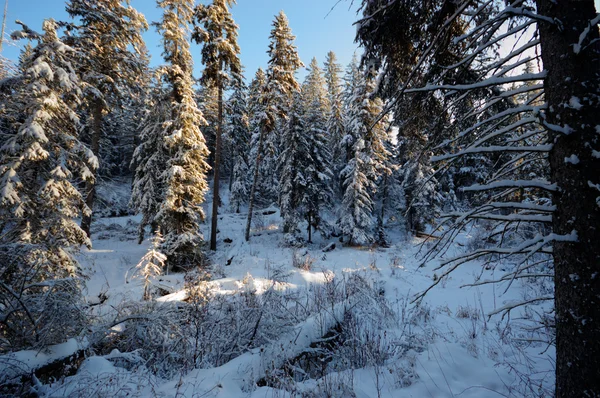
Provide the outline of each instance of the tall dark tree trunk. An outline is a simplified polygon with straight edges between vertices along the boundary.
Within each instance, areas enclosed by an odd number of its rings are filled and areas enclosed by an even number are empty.
[[[554,23],[541,22],[539,27],[543,65],[548,74],[544,84],[547,103],[546,123],[550,130],[554,147],[550,153],[551,179],[558,186],[554,198],[556,209],[553,220],[554,234],[566,236],[575,232],[577,239],[573,242],[555,242],[554,247],[556,327],[556,397],[600,397],[600,169],[600,100],[600,51],[597,42],[588,47],[584,46],[599,37],[597,25],[590,28],[589,23],[596,15],[593,0],[537,0],[538,13],[557,22]],[[575,45],[586,28],[590,30],[580,52]]]
[[[214,174],[213,199],[211,225],[211,230],[210,249],[216,252],[217,240],[218,216],[218,209],[220,201],[219,191],[220,177],[221,147],[222,126],[223,114],[223,90],[220,81],[217,83],[218,87],[218,123],[216,135],[215,152]]]
[[[91,150],[99,159],[100,142],[102,131],[103,104],[100,100],[96,100],[92,105],[92,123]],[[82,215],[81,228],[86,234],[88,238],[91,237],[91,230],[92,216],[96,193],[96,181],[92,182],[87,181],[85,185],[85,189],[86,195],[85,202],[90,211],[88,215],[84,214]]]
[[[245,234],[245,241],[250,241],[250,233],[253,211],[255,199],[255,195],[257,187],[259,175],[259,169],[262,158],[265,134],[265,130],[262,126],[261,128],[258,147],[255,164],[254,175],[249,200],[248,214],[246,227]]]

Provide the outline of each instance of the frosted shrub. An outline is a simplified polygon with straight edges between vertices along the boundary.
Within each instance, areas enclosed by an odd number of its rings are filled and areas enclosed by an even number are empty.
[[[0,274],[0,337],[0,352],[13,351],[25,348],[41,348],[64,341],[79,334],[87,325],[84,302],[81,293],[80,279],[66,275],[62,278],[40,280],[40,276],[53,269],[57,264],[70,265],[71,257],[61,256],[59,252],[47,250],[40,245],[25,245],[15,244],[0,246],[0,262],[3,266],[3,270]]]
[[[302,270],[306,271],[310,271],[315,263],[316,259],[312,257],[307,253],[301,254],[296,250],[294,250],[292,258],[292,263],[293,267]]]

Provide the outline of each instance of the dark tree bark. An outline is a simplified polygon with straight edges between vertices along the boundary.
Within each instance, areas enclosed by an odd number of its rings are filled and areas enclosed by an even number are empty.
[[[217,240],[218,216],[218,209],[220,202],[219,190],[220,178],[221,147],[222,126],[223,112],[223,90],[220,81],[218,83],[218,123],[216,135],[215,152],[214,177],[213,190],[214,193],[213,198],[211,226],[211,232],[210,249],[216,251]]]
[[[91,150],[99,159],[100,141],[102,130],[103,106],[101,100],[96,100],[92,105],[92,125]],[[87,181],[85,185],[86,196],[85,201],[90,210],[90,214],[88,215],[83,214],[80,227],[90,239],[91,235],[90,233],[93,213],[93,208],[96,195],[96,181],[92,182]]]
[[[556,23],[540,22],[539,26],[543,64],[548,73],[544,83],[547,103],[546,122],[555,146],[550,153],[551,179],[558,186],[554,198],[556,210],[553,220],[553,232],[558,235],[577,234],[576,242],[555,242],[554,248],[556,328],[556,397],[600,397],[600,391],[600,154],[600,114],[599,110],[600,54],[598,43],[585,47],[598,37],[598,26],[589,27],[589,23],[596,15],[593,0],[537,0],[539,14],[553,19]],[[580,52],[575,45],[586,28],[590,31]]]

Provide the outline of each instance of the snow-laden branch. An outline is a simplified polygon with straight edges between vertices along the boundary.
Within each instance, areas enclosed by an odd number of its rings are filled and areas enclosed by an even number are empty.
[[[551,18],[543,15],[537,14],[530,9],[526,7],[517,7],[507,6],[500,14],[505,14],[513,16],[524,16],[536,21],[549,23],[556,26],[558,22]]]
[[[504,153],[509,152],[548,152],[552,149],[553,145],[551,144],[545,144],[547,145],[527,146],[485,146],[468,148],[459,152],[452,154],[448,154],[440,156],[436,156],[431,158],[433,162],[446,160],[462,156],[467,154],[482,153],[487,153],[500,152]]]
[[[586,27],[581,33],[579,37],[578,43],[574,44],[573,46],[573,50],[575,54],[579,54],[585,47],[582,47],[584,42],[589,34],[592,30],[594,28],[600,23],[600,13],[598,13],[595,18],[592,19]]]
[[[496,315],[500,313],[507,313],[516,308],[530,304],[542,301],[553,301],[555,296],[542,296],[544,297],[539,297],[528,300],[517,302],[512,302],[501,307],[487,314],[490,317]]]
[[[504,188],[536,188],[548,191],[553,192],[557,190],[557,184],[551,184],[546,181],[540,180],[500,180],[487,184],[475,184],[471,186],[462,188],[463,191],[473,192],[474,191],[481,191],[493,189]]]
[[[547,75],[546,70],[539,73],[527,73],[516,76],[498,77],[494,76],[471,84],[462,84],[454,85],[450,84],[432,85],[429,84],[422,87],[409,89],[405,90],[405,93],[414,93],[441,90],[463,91],[484,88],[519,82],[538,80],[543,80]]]
[[[539,278],[552,278],[555,276],[552,274],[522,274],[513,276],[512,272],[510,275],[506,275],[501,278],[497,279],[489,280],[490,279],[472,283],[459,286],[462,288],[469,287],[475,287],[490,284],[495,284],[512,280],[512,279]]]
[[[491,214],[472,214],[467,218],[474,219],[480,219],[496,221],[507,222],[527,222],[548,223],[552,223],[552,216],[546,215],[542,215],[534,214],[530,215],[522,214],[511,214],[507,215]],[[460,213],[451,213],[447,216],[452,217],[460,216]]]

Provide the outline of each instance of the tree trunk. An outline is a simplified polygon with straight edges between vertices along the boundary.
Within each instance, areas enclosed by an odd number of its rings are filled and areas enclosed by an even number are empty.
[[[538,12],[545,17],[549,17],[558,23],[541,22],[539,26],[543,64],[548,73],[544,83],[547,103],[546,121],[554,147],[550,153],[551,180],[558,187],[554,196],[556,211],[553,218],[553,232],[558,235],[578,234],[575,242],[554,242],[556,333],[556,397],[600,397],[600,275],[600,180],[597,175],[600,170],[600,149],[599,76],[600,54],[598,43],[578,52],[575,45],[596,14],[593,0],[537,0]],[[583,45],[598,38],[598,28],[594,25]],[[559,131],[559,126],[568,130]]]
[[[103,106],[101,101],[97,100],[92,103],[92,126],[91,149],[94,155],[96,155],[99,159],[100,140],[102,132],[102,120]],[[85,188],[86,195],[85,202],[90,211],[89,215],[83,214],[81,222],[81,228],[90,239],[91,235],[90,231],[93,213],[93,209],[96,193],[96,180],[92,182],[86,181]]]
[[[264,141],[265,129],[261,127],[259,142],[256,159],[255,166],[253,182],[251,189],[249,200],[248,215],[245,233],[245,240],[248,241],[250,240],[250,233],[253,211],[254,206],[255,194],[257,186],[259,174],[259,168],[262,156]]]
[[[312,213],[309,212],[308,215],[308,229],[307,227],[308,233],[308,243],[312,243],[312,225],[311,227],[312,220],[312,216],[311,218]]]
[[[222,123],[223,115],[223,110],[222,87],[219,79],[217,83],[218,87],[218,123],[216,135],[215,152],[213,194],[212,216],[211,221],[211,230],[210,249],[216,252],[217,239],[218,209],[220,200],[219,193],[219,188],[221,148]]]

